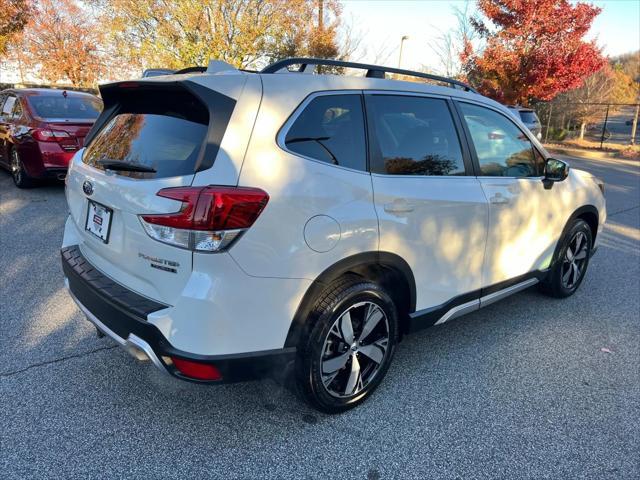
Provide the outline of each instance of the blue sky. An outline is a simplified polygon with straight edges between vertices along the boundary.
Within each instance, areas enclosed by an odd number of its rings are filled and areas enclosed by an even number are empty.
[[[432,0],[342,0],[344,17],[347,22],[352,22],[362,37],[361,51],[358,60],[363,61],[376,61],[390,65],[397,65],[400,39],[404,34],[410,37],[404,44],[402,64],[403,68],[419,68],[422,64],[437,70],[437,58],[428,46],[441,31],[445,31],[456,26],[456,20],[452,11],[452,6],[464,7],[465,0],[450,1]],[[604,53],[611,56],[640,49],[640,0],[596,0],[589,2],[602,8],[602,12],[594,22],[588,38],[595,38],[604,49]]]

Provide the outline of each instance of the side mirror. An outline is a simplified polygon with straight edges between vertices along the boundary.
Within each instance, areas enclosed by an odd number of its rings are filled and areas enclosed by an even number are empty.
[[[553,185],[553,183],[562,181],[566,179],[568,175],[569,171],[569,164],[561,160],[553,158],[548,158],[545,164],[543,182],[546,189],[550,189]]]

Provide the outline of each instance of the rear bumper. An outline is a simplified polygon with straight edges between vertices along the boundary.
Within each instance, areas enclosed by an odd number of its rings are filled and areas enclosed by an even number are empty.
[[[54,167],[50,168],[45,166],[45,167],[42,171],[40,178],[47,179],[53,179],[64,180],[67,174],[67,168],[62,168]]]
[[[203,355],[190,353],[177,349],[170,344],[157,327],[147,321],[147,314],[170,307],[141,296],[116,283],[94,268],[83,256],[78,246],[74,245],[61,249],[62,264],[66,283],[72,297],[91,323],[139,360],[149,360],[161,371],[175,377],[200,383],[226,383],[253,379],[265,376],[276,369],[281,370],[295,358],[295,348],[223,355]],[[212,381],[196,380],[183,375],[173,366],[172,357],[214,365],[221,372],[222,380]]]

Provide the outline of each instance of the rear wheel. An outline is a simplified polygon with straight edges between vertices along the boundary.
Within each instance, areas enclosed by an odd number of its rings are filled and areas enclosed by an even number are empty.
[[[15,185],[19,188],[26,188],[32,185],[32,180],[27,173],[21,160],[18,151],[14,148],[13,148],[10,155],[11,161],[11,172],[13,181]]]
[[[337,413],[354,407],[365,400],[379,385],[391,362],[397,341],[398,329],[397,310],[390,296],[378,285],[354,276],[343,278],[320,297],[309,319],[312,323],[299,348],[296,364],[296,375],[299,389],[309,403],[316,408],[327,413]]]
[[[578,289],[584,278],[588,265],[593,241],[590,227],[584,220],[578,219],[573,224],[563,239],[554,265],[542,285],[543,291],[555,297],[562,298],[570,296]]]

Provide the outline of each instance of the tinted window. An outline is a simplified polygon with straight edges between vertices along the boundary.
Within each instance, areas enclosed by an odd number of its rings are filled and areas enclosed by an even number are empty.
[[[65,97],[61,92],[56,94],[34,95],[27,97],[29,103],[35,115],[39,118],[44,120],[53,119],[72,119],[95,120],[102,109],[102,103],[98,98],[83,96],[68,95]]]
[[[520,117],[523,122],[523,123],[527,124],[538,123],[538,118],[534,111],[520,111]]]
[[[291,151],[309,157],[329,163],[359,170],[366,170],[366,148],[362,105],[360,95],[328,95],[317,97],[311,101],[297,118],[287,133],[285,139],[285,145]]]
[[[3,116],[7,116],[12,113],[14,105],[15,105],[17,99],[16,97],[11,95],[7,97],[5,102],[4,103],[2,108],[2,112],[1,112]]]
[[[535,156],[533,146],[526,136],[511,120],[495,111],[475,105],[461,102],[460,105],[474,145],[480,166],[481,174],[487,176],[527,177],[541,175],[540,165]]]
[[[13,111],[12,118],[15,119],[19,119],[22,117],[22,113],[23,111],[22,106],[19,100],[16,100]]]
[[[440,99],[406,96],[382,95],[367,96],[367,109],[371,123],[372,136],[377,142],[380,151],[373,155],[371,168],[373,172],[402,175],[465,175],[465,170],[461,148],[454,124],[446,101]]]
[[[91,141],[83,157],[84,162],[101,169],[100,161],[105,160],[131,163],[153,168],[156,173],[146,173],[118,171],[118,174],[138,178],[155,178],[193,174],[198,156],[208,130],[209,116],[207,109],[193,97],[186,93],[171,92],[162,96],[139,94],[130,100],[121,104],[117,115],[110,120]]]

